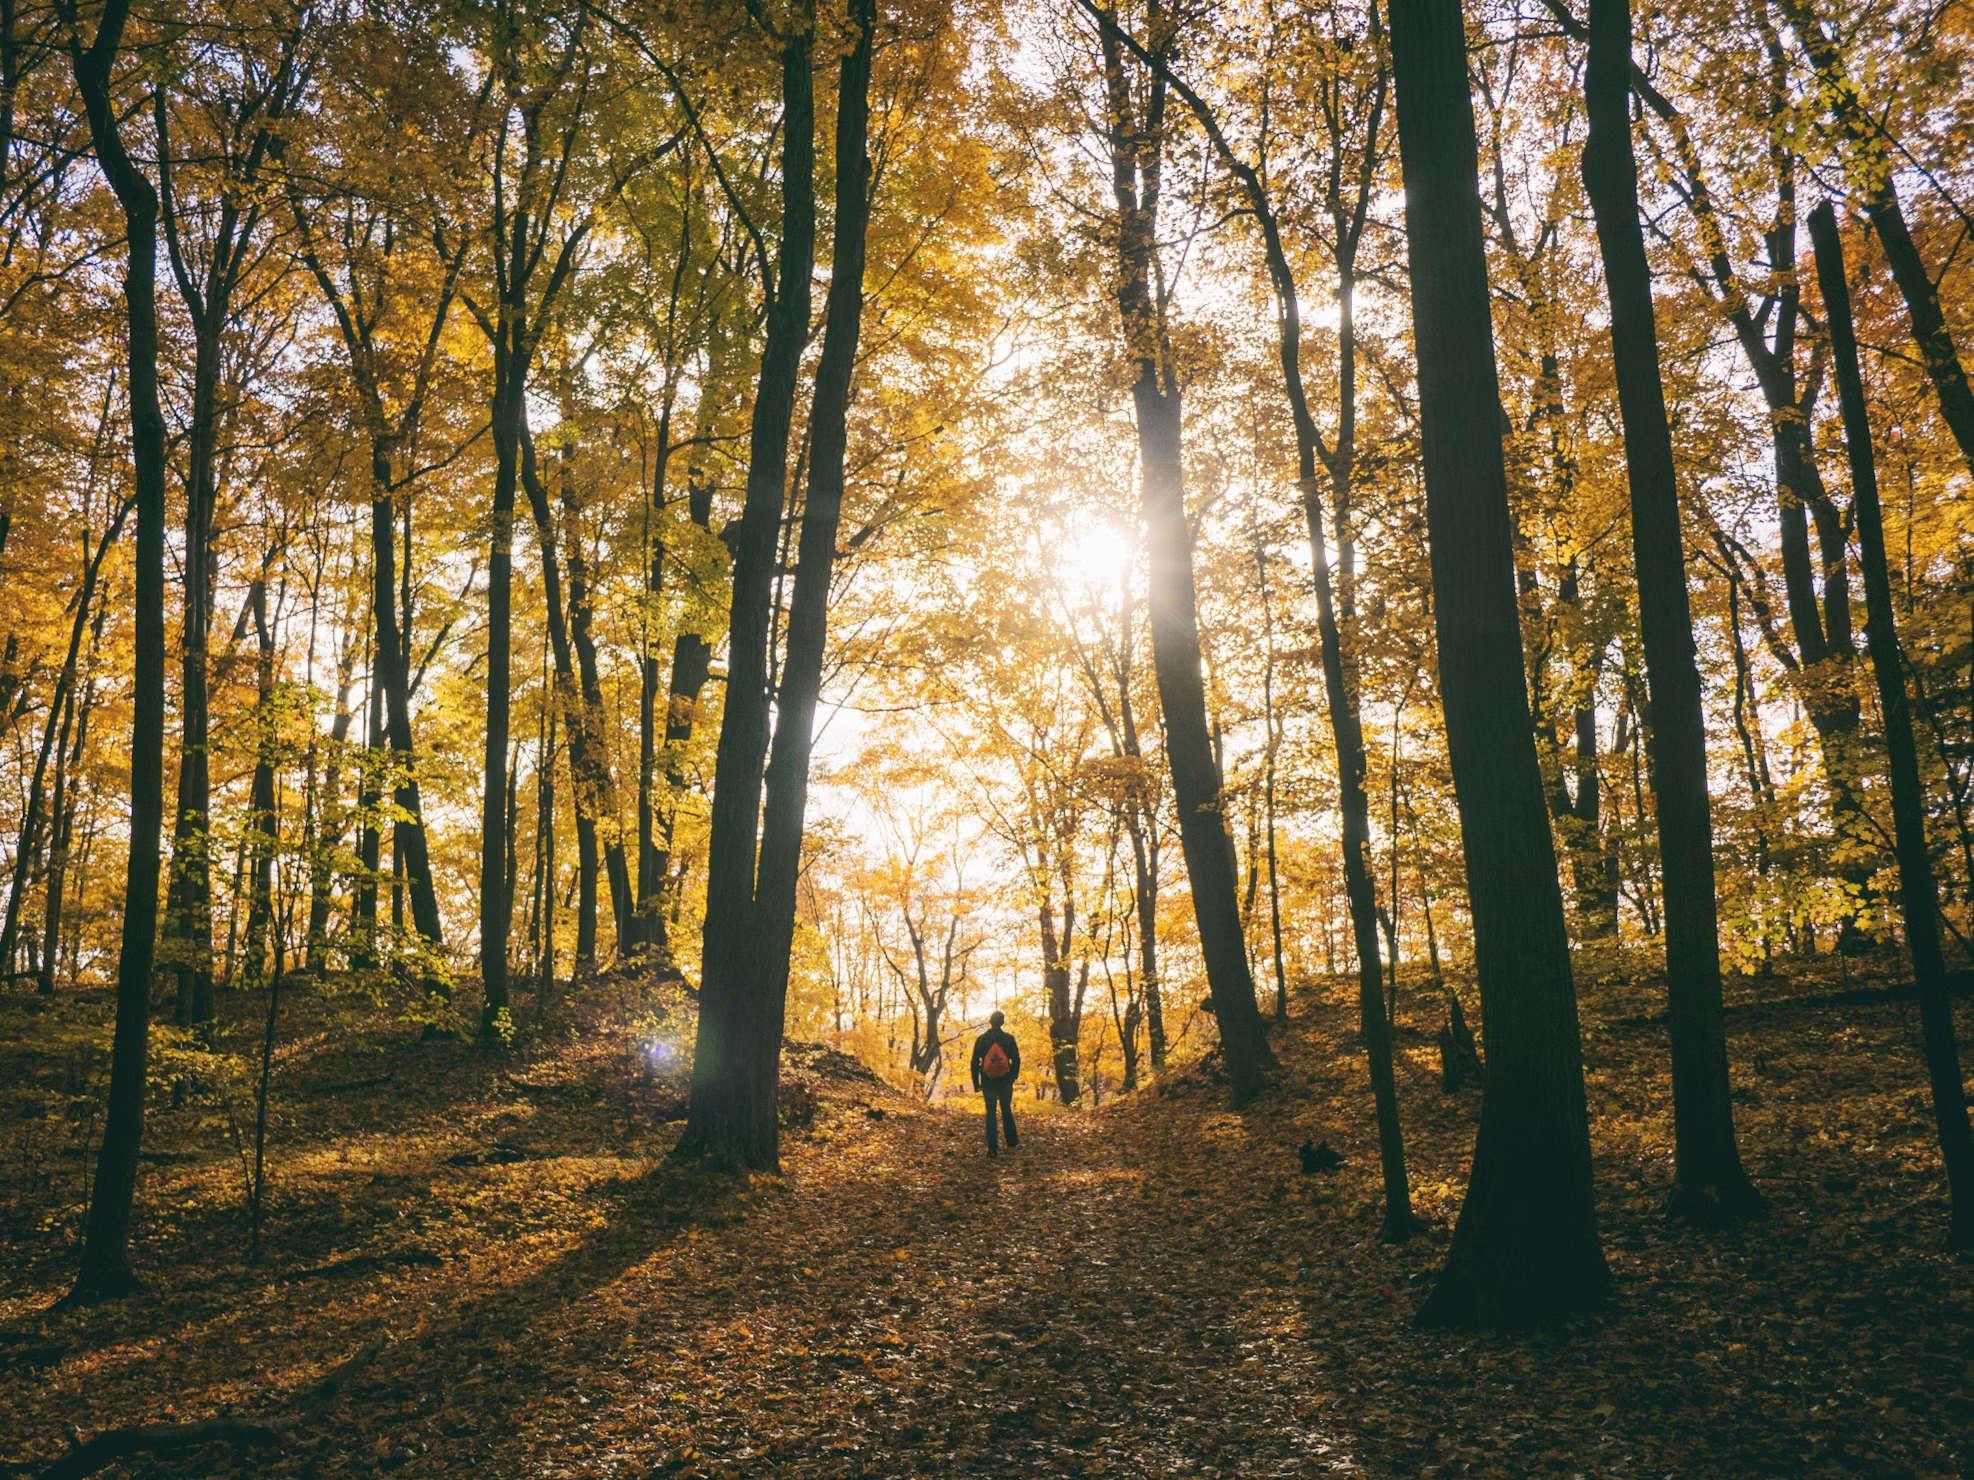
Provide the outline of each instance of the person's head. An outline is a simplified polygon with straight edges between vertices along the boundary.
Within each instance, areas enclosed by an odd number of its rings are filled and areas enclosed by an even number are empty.
[[[989,1022],[991,1027],[997,1029],[1001,1028],[1005,1021],[1005,1014],[999,1010],[995,1010],[990,1015]]]

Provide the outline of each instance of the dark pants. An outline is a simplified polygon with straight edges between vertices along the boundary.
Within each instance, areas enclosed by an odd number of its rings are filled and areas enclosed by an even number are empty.
[[[998,1105],[1000,1119],[999,1125],[1005,1128],[1005,1139],[1010,1150],[1018,1146],[1018,1137],[1012,1111],[1013,1077],[1000,1081],[985,1079],[982,1083],[985,1099],[987,1144],[990,1154],[998,1151],[996,1109]]]

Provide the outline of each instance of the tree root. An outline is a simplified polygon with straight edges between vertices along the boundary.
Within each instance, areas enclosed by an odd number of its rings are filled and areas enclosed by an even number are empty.
[[[296,1427],[330,1407],[350,1380],[390,1344],[391,1337],[385,1335],[375,1338],[325,1376],[307,1395],[280,1415],[260,1423],[222,1417],[181,1424],[144,1424],[105,1430],[85,1440],[72,1425],[69,1430],[70,1449],[63,1456],[38,1471],[37,1480],[81,1480],[116,1462],[138,1455],[165,1455],[223,1443],[238,1449],[279,1448]]]

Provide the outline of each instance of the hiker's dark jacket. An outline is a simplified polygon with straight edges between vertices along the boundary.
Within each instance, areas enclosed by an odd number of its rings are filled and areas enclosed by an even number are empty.
[[[983,1060],[990,1046],[998,1042],[1012,1067],[1005,1080],[998,1082],[1011,1084],[1019,1076],[1021,1060],[1019,1047],[1013,1036],[1002,1029],[990,1028],[977,1039],[971,1057],[971,1077],[974,1088],[980,1090],[983,1084]]]

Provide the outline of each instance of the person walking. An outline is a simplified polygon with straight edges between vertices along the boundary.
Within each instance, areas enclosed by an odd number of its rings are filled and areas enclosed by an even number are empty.
[[[989,1156],[997,1156],[999,1151],[997,1130],[1004,1125],[1006,1144],[1011,1151],[1019,1145],[1012,1109],[1012,1095],[1020,1068],[1020,1051],[1016,1039],[1004,1030],[1005,1014],[997,1009],[990,1016],[988,1029],[976,1040],[971,1059],[971,1075],[974,1088],[985,1095],[987,1149]],[[996,1106],[1001,1119],[997,1126]]]

